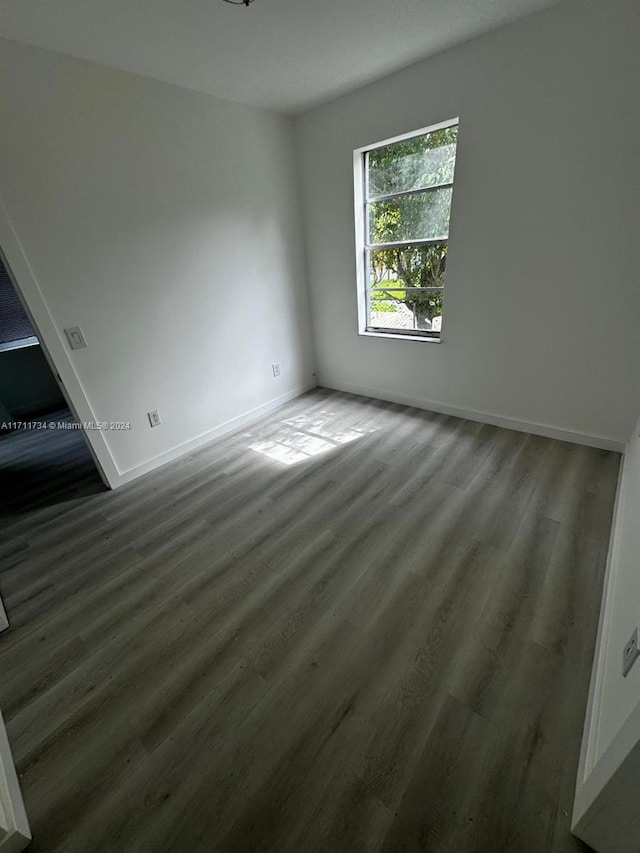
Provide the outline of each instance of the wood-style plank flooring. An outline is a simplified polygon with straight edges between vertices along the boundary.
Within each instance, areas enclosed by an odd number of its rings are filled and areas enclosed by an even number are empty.
[[[34,834],[33,853],[418,853],[565,853],[587,850],[568,831],[619,460],[619,455],[345,394],[318,390],[294,401],[250,429],[214,443],[113,493],[103,490],[78,432],[16,433],[0,440],[0,469],[12,487],[3,486],[0,588],[13,627],[0,637],[0,698]]]

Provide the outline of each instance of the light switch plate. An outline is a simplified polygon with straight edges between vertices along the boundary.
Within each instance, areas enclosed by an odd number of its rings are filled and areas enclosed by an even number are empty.
[[[78,349],[85,348],[87,345],[86,341],[80,327],[69,327],[64,330],[70,345],[71,349],[75,350]]]

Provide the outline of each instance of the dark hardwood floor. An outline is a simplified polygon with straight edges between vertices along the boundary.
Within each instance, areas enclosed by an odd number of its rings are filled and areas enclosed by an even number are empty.
[[[13,627],[0,637],[0,698],[34,835],[33,853],[199,853],[503,853],[565,853],[587,850],[568,831],[619,460],[619,455],[340,393],[317,390],[291,403],[249,430],[224,439],[115,492],[103,491],[78,432],[18,433],[0,440],[0,470],[11,470],[9,493],[3,486],[0,589]]]

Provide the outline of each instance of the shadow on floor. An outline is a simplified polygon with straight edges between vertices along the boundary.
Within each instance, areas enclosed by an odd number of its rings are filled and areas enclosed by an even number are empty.
[[[81,432],[64,426],[73,423],[72,415],[67,409],[33,420],[31,428],[15,430],[0,437],[0,517],[8,520],[18,515],[23,516],[50,506],[64,503],[104,491],[105,487],[99,475]],[[38,424],[56,424],[53,429],[39,428]]]

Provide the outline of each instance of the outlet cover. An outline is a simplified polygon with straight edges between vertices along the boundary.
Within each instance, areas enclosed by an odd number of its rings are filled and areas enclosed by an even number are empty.
[[[280,364],[278,363],[273,363],[272,366],[273,376],[275,377],[279,377],[280,375]]]
[[[624,647],[623,654],[623,677],[627,677],[636,660],[640,657],[640,650],[638,642],[638,628],[636,628]]]
[[[147,413],[150,425],[152,428],[157,426],[162,423],[158,409]]]

